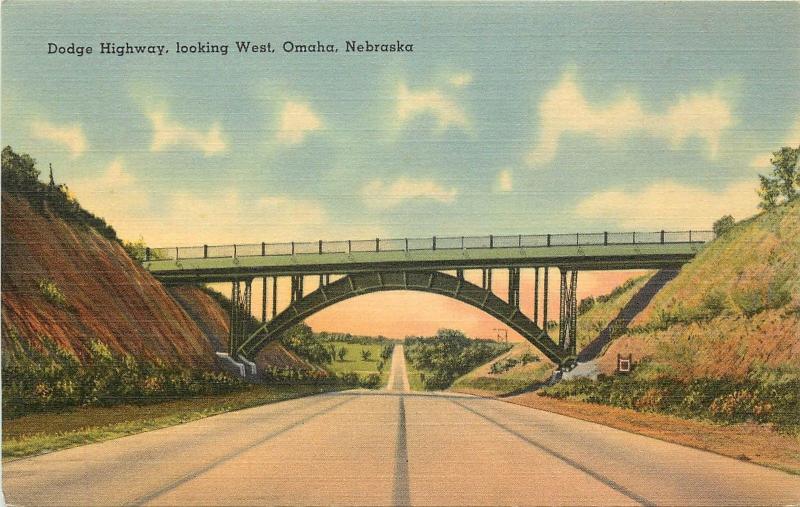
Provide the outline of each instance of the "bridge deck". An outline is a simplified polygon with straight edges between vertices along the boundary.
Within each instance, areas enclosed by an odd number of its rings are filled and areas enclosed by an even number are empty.
[[[556,266],[577,270],[604,270],[676,268],[692,259],[710,237],[707,232],[695,232],[691,239],[667,236],[676,233],[656,234],[656,242],[619,244],[604,244],[603,233],[590,238],[591,244],[580,244],[580,235],[569,235],[574,241],[573,245],[464,247],[383,250],[378,240],[371,240],[373,251],[353,251],[350,242],[316,243],[305,243],[302,250],[292,247],[296,253],[269,254],[265,244],[221,247],[201,247],[153,250],[161,259],[147,261],[142,264],[161,280],[174,283],[227,281],[235,277],[340,274],[380,270],[402,270],[406,271],[545,266]],[[348,245],[345,251],[329,252],[325,251],[332,243]],[[228,248],[234,255],[213,256],[221,248]],[[319,246],[317,252],[309,252],[309,245]],[[259,247],[263,255],[259,255],[252,247]],[[172,253],[171,259],[162,258]]]

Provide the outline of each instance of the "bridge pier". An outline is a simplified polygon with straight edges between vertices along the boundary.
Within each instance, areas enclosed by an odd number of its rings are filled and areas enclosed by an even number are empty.
[[[534,317],[534,324],[539,325],[539,267],[534,267],[534,301],[533,305],[534,307],[533,313]]]
[[[559,347],[573,357],[576,353],[577,313],[577,279],[578,271],[560,268],[561,280],[561,285],[559,327]]]

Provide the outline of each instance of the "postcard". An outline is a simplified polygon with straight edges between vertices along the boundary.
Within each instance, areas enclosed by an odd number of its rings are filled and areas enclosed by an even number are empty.
[[[800,2],[170,1],[131,2],[7,0],[2,5],[2,495],[7,505],[796,505],[800,501]]]

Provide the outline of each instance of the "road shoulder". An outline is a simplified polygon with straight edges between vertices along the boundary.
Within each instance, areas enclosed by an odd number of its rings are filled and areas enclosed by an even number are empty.
[[[702,421],[684,419],[661,414],[636,412],[632,410],[576,401],[555,399],[540,396],[535,393],[526,393],[501,399],[485,391],[470,389],[458,389],[454,391],[493,399],[559,414],[654,438],[660,440],[699,449],[800,475],[800,437],[780,434],[765,426],[751,423],[729,425],[725,426]]]

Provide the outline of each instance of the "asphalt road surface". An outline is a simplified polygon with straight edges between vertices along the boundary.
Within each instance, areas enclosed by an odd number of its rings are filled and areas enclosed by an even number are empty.
[[[431,505],[588,504],[592,505],[667,504],[796,504],[800,502],[800,477],[669,443],[554,414],[496,401],[460,395],[408,393],[402,349],[393,359],[390,387],[383,391],[357,391],[320,395],[216,416],[182,425],[4,464],[3,472],[5,500],[10,504],[27,505],[223,505],[320,505],[343,504],[372,505],[407,504]]]

